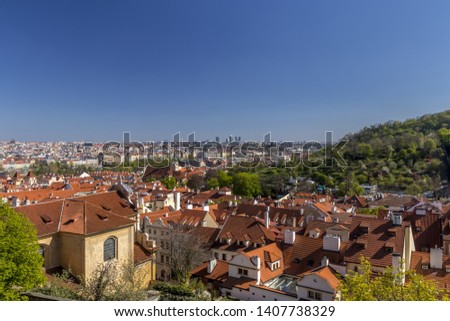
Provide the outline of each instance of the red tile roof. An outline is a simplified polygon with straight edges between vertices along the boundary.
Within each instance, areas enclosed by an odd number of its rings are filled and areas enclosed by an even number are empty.
[[[401,226],[394,226],[391,220],[381,220],[374,218],[369,218],[357,216],[353,218],[350,230],[350,238],[353,239],[350,243],[345,253],[345,262],[360,264],[360,257],[363,256],[367,258],[373,266],[384,267],[392,265],[392,254],[395,253],[402,254],[403,252],[405,232],[405,225]],[[388,251],[385,246],[387,242],[394,245],[393,251]],[[391,228],[396,230],[395,236],[388,232]],[[364,227],[369,229],[367,234],[363,232]],[[365,248],[361,245],[365,243]]]

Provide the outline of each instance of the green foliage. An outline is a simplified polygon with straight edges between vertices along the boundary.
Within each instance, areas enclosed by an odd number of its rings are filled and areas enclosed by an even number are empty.
[[[169,177],[164,177],[164,178],[160,180],[163,185],[168,189],[170,190],[176,187],[177,186],[177,182],[175,178],[171,176]]]
[[[61,274],[57,274],[52,277],[45,285],[39,288],[33,290],[33,292],[41,293],[47,295],[72,300],[81,300],[79,292],[79,285],[77,285],[75,280],[68,271],[64,270]]]
[[[203,190],[206,184],[205,180],[202,176],[198,175],[193,175],[188,179],[187,184],[187,186],[192,189],[197,190]]]
[[[341,299],[345,301],[427,301],[446,300],[447,296],[444,290],[439,288],[437,284],[431,281],[424,280],[423,276],[418,274],[413,271],[394,273],[393,269],[389,267],[382,273],[372,272],[372,267],[367,259],[361,257],[361,267],[359,272],[350,272],[341,283],[339,290],[341,293]],[[406,277],[406,283],[401,282]]]
[[[191,280],[183,283],[174,283],[170,284],[166,283],[158,283],[153,286],[153,289],[160,292],[160,300],[163,301],[169,300],[172,301],[200,301],[211,300],[211,296],[204,292],[207,290],[201,281],[195,281]]]
[[[120,264],[111,262],[107,264],[100,264],[89,277],[81,278],[81,284],[78,284],[76,280],[67,270],[53,277],[43,286],[32,291],[35,292],[71,300],[94,301],[142,301],[147,299],[147,288],[142,279],[142,275],[137,272],[134,264]]]
[[[261,194],[262,191],[259,180],[259,176],[256,174],[241,172],[243,173],[238,173],[233,176],[233,193],[240,196],[247,197],[254,197]]]
[[[132,263],[120,265],[116,263],[100,264],[95,271],[88,277],[82,279],[82,288],[79,294],[81,299],[81,300],[96,301],[141,301],[146,300],[147,297],[146,288],[140,276],[137,272],[135,267]]]
[[[382,207],[377,207],[375,208],[362,208],[358,209],[358,213],[360,214],[371,215],[377,216],[380,210],[386,210],[386,208]]]
[[[25,300],[21,293],[36,287],[44,283],[45,279],[42,267],[43,263],[43,257],[38,253],[39,247],[36,229],[28,219],[5,204],[0,204],[0,301],[13,300]]]
[[[213,177],[214,178],[209,179],[207,182],[207,188],[210,189],[214,189],[220,186],[218,179]]]
[[[220,187],[231,187],[233,180],[232,176],[230,176],[227,172],[223,171],[218,171],[217,175],[217,179]]]

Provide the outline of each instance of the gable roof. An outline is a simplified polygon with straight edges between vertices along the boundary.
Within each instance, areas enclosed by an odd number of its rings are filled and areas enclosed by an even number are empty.
[[[341,247],[339,252],[328,251],[323,249],[323,238],[313,238],[297,234],[293,245],[283,243],[282,248],[285,269],[284,273],[289,275],[296,276],[300,275],[321,266],[321,262],[324,256],[328,258],[330,263],[337,264],[341,264],[344,259],[344,254],[346,249],[347,243],[343,242],[341,243]]]
[[[233,242],[238,241],[249,241],[255,243],[267,243],[275,241],[276,237],[274,233],[269,229],[268,229],[260,222],[253,217],[247,217],[234,215],[229,217],[228,218],[219,234],[219,238],[232,239]]]
[[[340,284],[340,279],[336,276],[338,272],[328,265],[325,265],[304,274],[303,275],[303,276],[310,275],[316,275],[325,280],[328,284],[333,290],[337,290]]]
[[[111,203],[121,202],[115,198],[121,198],[114,192],[112,193],[103,193],[109,195],[92,195],[49,202],[18,207],[15,209],[19,212],[22,213],[35,225],[39,237],[50,235],[60,232],[87,235],[98,233],[114,229],[133,225],[135,221],[126,217],[116,213],[110,207],[98,206],[106,200],[113,202]]]
[[[392,265],[392,257],[393,253],[403,254],[405,231],[405,225],[400,226],[396,226],[389,220],[381,220],[374,218],[355,216],[352,221],[350,229],[350,238],[352,239],[345,253],[345,262],[360,264],[360,256],[366,257],[373,266],[384,267]],[[394,245],[392,252],[387,250],[388,245]],[[366,228],[369,230],[367,234],[361,231]],[[395,236],[391,236],[393,231],[395,231]],[[365,247],[361,246],[365,243]]]

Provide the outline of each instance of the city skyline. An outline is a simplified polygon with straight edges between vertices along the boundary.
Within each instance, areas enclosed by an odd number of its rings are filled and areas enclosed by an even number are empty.
[[[450,4],[443,2],[424,3],[412,1],[366,3],[289,1],[277,4],[266,1],[227,2],[205,1],[124,2],[112,1],[71,2],[47,1],[3,1],[0,5],[0,37],[3,49],[0,53],[0,103],[3,122],[0,140],[39,141],[102,141],[119,140],[124,132],[131,132],[135,140],[169,140],[179,131],[184,138],[194,131],[200,140],[237,135],[246,140],[261,140],[267,132],[272,132],[273,140],[323,140],[325,131],[333,131],[336,138],[370,125],[392,120],[400,120],[450,109],[450,65],[447,58],[450,53],[450,23],[446,17]]]

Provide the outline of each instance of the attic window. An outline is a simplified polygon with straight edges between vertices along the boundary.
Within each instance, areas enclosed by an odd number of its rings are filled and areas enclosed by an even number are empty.
[[[103,205],[101,205],[102,208],[107,211],[111,211],[111,208],[107,206]]]
[[[385,243],[385,248],[386,252],[392,253],[394,249],[395,245],[393,242],[389,242]]]
[[[75,218],[71,218],[67,220],[64,224],[64,225],[68,225],[73,223],[77,221],[80,217],[73,217]]]
[[[42,220],[45,224],[51,224],[52,222],[51,216],[50,218],[49,216],[44,214],[45,215],[42,215],[40,216]]]
[[[390,228],[388,231],[388,235],[391,237],[395,237],[396,235],[396,228]]]
[[[124,201],[121,201],[120,204],[123,208],[127,208],[128,207],[128,203]]]
[[[368,234],[369,230],[369,227],[364,225],[360,225],[359,228],[360,233],[363,234]]]
[[[310,260],[307,261],[307,266],[313,266],[314,262],[314,261],[310,259]]]
[[[98,216],[100,220],[105,221],[107,221],[109,217],[107,215],[101,214],[97,214],[97,216]]]
[[[423,269],[421,270],[428,270],[428,264],[422,264],[421,268]]]
[[[356,244],[360,246],[361,248],[365,249],[367,245],[367,240],[363,239],[357,239]]]
[[[450,265],[446,265],[445,268],[446,273],[450,273]]]

